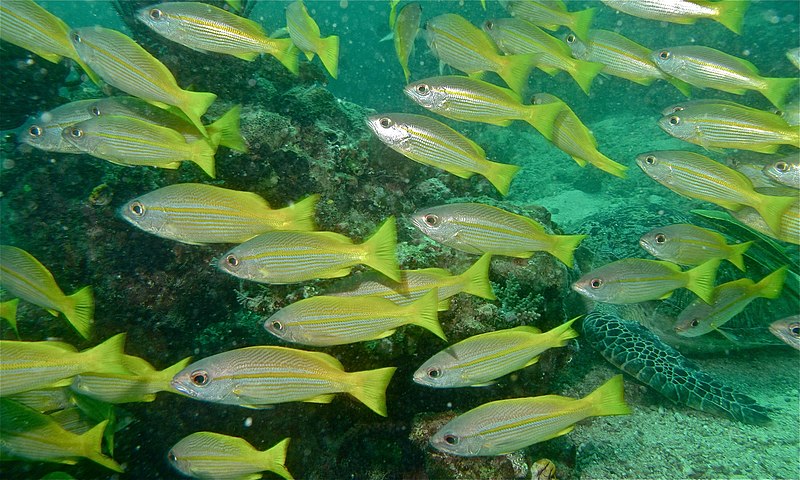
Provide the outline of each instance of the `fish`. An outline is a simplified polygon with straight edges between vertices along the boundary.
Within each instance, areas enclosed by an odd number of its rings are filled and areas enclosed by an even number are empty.
[[[297,301],[279,310],[264,321],[263,326],[271,334],[285,341],[312,346],[328,346],[341,345],[385,338],[395,333],[396,329],[402,326],[413,324],[427,329],[443,340],[447,340],[437,317],[438,295],[434,288],[419,299],[406,306],[400,306],[388,299],[377,297],[338,297],[319,295]]]
[[[319,27],[309,13],[302,0],[295,0],[286,7],[286,15],[287,29],[290,37],[295,46],[304,53],[310,62],[316,53],[319,57],[329,74],[336,80],[338,73],[339,49],[339,37],[334,35],[322,38]]]
[[[628,167],[612,160],[597,150],[597,142],[594,136],[567,104],[557,97],[546,93],[533,94],[531,102],[536,105],[558,105],[561,111],[554,121],[551,135],[547,138],[561,150],[571,156],[576,163],[583,168],[590,163],[597,168],[620,178],[626,178]]]
[[[212,52],[226,54],[248,61],[253,61],[262,53],[272,55],[294,74],[298,73],[298,50],[289,39],[270,38],[258,23],[206,3],[198,2],[159,3],[139,10],[135,14],[138,20],[157,33],[170,40],[202,53]]]
[[[320,195],[312,195],[283,209],[272,209],[264,198],[255,193],[233,190],[197,183],[183,183],[166,186],[131,200],[120,209],[120,216],[131,224],[144,231],[160,237],[189,244],[199,245],[213,243],[242,243],[268,231],[282,230],[305,231],[315,231],[314,212]]]
[[[796,48],[786,51],[786,56],[790,61],[796,68],[800,69],[800,47]]]
[[[769,329],[771,333],[783,341],[788,345],[800,351],[800,315],[793,315],[774,322],[770,324]]]
[[[687,97],[691,94],[691,85],[681,80],[664,73],[651,58],[652,50],[637,43],[613,31],[592,29],[584,42],[576,34],[570,33],[565,36],[565,41],[573,56],[587,62],[595,62],[603,65],[601,73],[625,79],[641,85],[647,86],[658,80],[668,81]]]
[[[145,360],[138,357],[124,355],[124,366],[131,372],[127,374],[101,373],[90,372],[79,374],[74,377],[70,386],[74,392],[107,403],[116,404],[138,402],[150,402],[154,401],[158,392],[173,391],[170,383],[173,377],[190,363],[191,357],[186,358],[161,371],[157,370]]]
[[[786,97],[797,84],[797,78],[769,78],[760,76],[758,70],[752,63],[709,47],[697,45],[688,45],[653,50],[651,58],[662,71],[699,88],[710,88],[734,94],[742,95],[748,90],[758,91],[774,105],[781,109]]]
[[[742,107],[741,104],[731,101],[720,99],[696,99],[694,100],[687,100],[668,106],[661,110],[661,116],[668,116],[674,113],[680,112],[688,108],[692,109],[698,107],[709,105],[724,106]]]
[[[83,338],[89,338],[94,320],[94,300],[91,286],[82,287],[71,295],[65,295],[48,269],[29,253],[19,248],[8,245],[0,245],[0,286],[10,294],[23,300],[46,309],[52,316],[58,316],[58,312],[63,313],[67,320]]]
[[[546,232],[543,226],[532,219],[488,205],[477,203],[453,203],[421,209],[412,214],[412,223],[426,235],[438,242],[464,252],[475,254],[505,255],[520,258],[528,258],[538,251],[544,251],[554,256],[568,267],[572,268],[574,251],[586,235],[553,235]]]
[[[77,123],[63,130],[62,135],[66,140],[83,152],[118,165],[129,166],[151,166],[167,169],[178,169],[183,161],[192,161],[212,178],[216,178],[215,156],[219,138],[218,133],[209,144],[204,140],[198,140],[188,144],[183,135],[171,129],[133,118],[120,116],[101,116]]]
[[[740,222],[755,230],[768,236],[774,238],[800,246],[800,198],[795,200],[785,212],[780,217],[780,223],[777,231],[773,231],[772,229],[757,211],[750,207],[744,207],[738,210],[734,211],[729,210],[730,215]]]
[[[163,64],[126,35],[114,30],[96,26],[71,30],[70,38],[81,59],[104,81],[126,93],[145,100],[161,108],[172,105],[180,109],[202,134],[208,135],[200,118],[217,98],[215,94],[207,92],[195,92],[181,89],[170,71]]]
[[[574,12],[568,12],[565,5],[562,1],[538,0],[500,0],[500,4],[513,17],[519,18],[551,31],[556,30],[561,26],[568,27],[581,38],[586,38],[590,29],[597,8],[591,8]]]
[[[17,326],[17,308],[20,298],[15,298],[10,300],[0,302],[0,318],[5,319],[11,325],[17,336],[19,336]]]
[[[767,165],[764,167],[763,171],[768,177],[781,184],[796,189],[800,189],[800,157],[797,155],[792,155]]]
[[[403,71],[406,83],[408,83],[410,78],[410,72],[408,64],[410,58],[414,51],[414,44],[419,31],[421,15],[421,8],[419,2],[413,2],[404,5],[397,15],[396,21],[392,22],[393,40],[395,51]]]
[[[390,29],[394,29],[396,22],[397,14],[398,16],[397,7],[401,0],[389,0],[390,7],[389,20],[389,25]]]
[[[715,288],[713,296],[713,302],[709,304],[701,301],[694,301],[681,312],[677,317],[674,329],[677,334],[684,337],[693,337],[700,336],[715,330],[722,332],[719,328],[741,312],[756,298],[763,298],[774,299],[779,297],[788,271],[788,266],[783,266],[765,277],[757,283],[747,278],[743,278],[723,284]],[[726,332],[722,335],[729,336]]]
[[[691,1],[685,0],[601,0],[607,5],[616,10],[636,17],[679,24],[694,24],[698,19],[705,18],[716,21],[737,34],[741,34],[744,20],[744,16],[749,6],[749,0],[727,0],[715,1],[695,0]]]
[[[349,393],[379,415],[387,416],[385,391],[396,367],[389,367],[366,371],[348,373],[337,359],[325,353],[270,346],[257,346],[237,349],[214,355],[195,362],[176,375],[171,383],[176,390],[194,399],[209,402],[237,405],[249,408],[263,408],[274,404],[297,401],[316,403],[331,403],[336,393]]]
[[[639,241],[640,246],[651,254],[659,259],[682,265],[697,266],[712,258],[727,260],[737,267],[740,271],[745,271],[743,255],[754,242],[750,241],[728,245],[724,237],[717,232],[689,224],[673,224],[654,229],[644,234]]]
[[[800,99],[794,99],[785,105],[784,109],[775,109],[774,112],[775,113],[786,121],[788,125],[796,127],[800,125]]]
[[[668,298],[675,289],[682,288],[689,289],[709,305],[713,300],[714,283],[717,269],[720,263],[719,259],[712,259],[690,270],[681,271],[680,267],[670,262],[632,258],[627,258],[604,265],[587,273],[572,285],[573,290],[590,299],[598,302],[616,304],[628,304]]]
[[[189,477],[204,479],[256,480],[262,477],[261,471],[270,471],[288,480],[294,479],[285,466],[286,454],[290,439],[287,438],[265,451],[259,451],[244,439],[211,432],[195,432],[183,438],[170,449],[167,458],[170,464],[180,473]]]
[[[69,408],[74,405],[72,400],[74,395],[68,386],[60,387],[46,388],[27,391],[6,397],[21,404],[29,407],[41,413],[48,413]]]
[[[99,423],[82,435],[77,435],[66,430],[50,417],[3,396],[0,400],[0,414],[4,420],[0,424],[0,433],[3,439],[3,459],[21,459],[34,462],[50,462],[68,464],[76,464],[80,458],[85,458],[116,472],[124,472],[123,468],[116,462],[102,453],[101,446],[104,432],[109,422],[108,420]]]
[[[759,212],[772,230],[779,232],[783,214],[796,199],[789,197],[780,197],[763,195],[754,191],[751,182],[744,175],[709,158],[696,153],[681,151],[655,151],[637,155],[636,162],[648,176],[675,192],[688,197],[713,203],[729,210],[738,210],[744,206],[750,206]]]
[[[623,415],[631,414],[631,410],[624,399],[622,374],[613,377],[584,398],[577,399],[555,395],[507,399],[486,403],[456,417],[436,432],[430,439],[430,445],[437,450],[449,454],[468,457],[508,454],[533,444],[541,442],[569,433],[577,422],[592,416]]]
[[[396,244],[396,228],[394,216],[385,221],[370,238],[360,244],[354,244],[350,238],[334,232],[296,232],[280,231],[266,232],[230,250],[219,259],[218,266],[221,270],[239,278],[263,283],[280,284],[296,283],[319,278],[335,278],[348,275],[354,265],[364,264],[396,281],[401,280],[395,254]]]
[[[535,67],[553,76],[560,71],[566,71],[579,86],[583,92],[588,95],[593,79],[605,67],[600,63],[572,58],[570,48],[562,41],[548,34],[535,25],[519,18],[487,19],[482,25],[482,29],[491,37],[503,53],[507,55],[532,54],[538,55]]]
[[[795,127],[790,126],[778,115],[744,106],[727,103],[725,104],[707,104],[686,106],[682,111],[663,116],[658,122],[659,127],[671,136],[703,147],[710,150],[718,150],[722,148],[734,148],[754,151],[762,153],[775,153],[782,144],[800,146],[800,131]]]
[[[66,103],[28,120],[16,130],[17,141],[31,146],[40,150],[64,153],[81,153],[81,150],[73,145],[61,135],[63,130],[75,124],[93,118],[87,107],[95,101],[90,99]]]
[[[33,342],[2,340],[0,344],[3,354],[3,361],[0,365],[2,380],[0,391],[3,397],[27,391],[50,387],[68,385],[74,375],[86,372],[128,374],[129,370],[124,366],[123,353],[125,334],[121,333],[92,348],[79,352],[69,344],[52,341]]]
[[[433,289],[437,290],[439,305],[439,311],[448,310],[451,297],[460,293],[466,293],[490,300],[496,299],[489,277],[489,271],[491,263],[491,254],[485,254],[464,272],[458,275],[452,275],[449,271],[439,268],[431,268],[415,270],[400,270],[401,282],[395,282],[385,277],[372,278],[358,283],[355,288],[325,294],[331,296],[355,297],[374,296],[385,298],[399,305],[408,305],[414,302]]]
[[[511,90],[521,94],[528,83],[528,77],[535,64],[536,55],[518,55],[504,56],[487,34],[464,18],[456,14],[442,14],[427,21],[425,29],[426,40],[432,52],[439,60],[455,69],[474,76],[487,71],[495,72],[504,80]]]
[[[545,333],[534,327],[522,326],[475,335],[450,346],[431,357],[414,372],[413,379],[415,383],[434,388],[450,388],[491,385],[497,379],[510,373],[537,363],[540,355],[551,348],[565,346],[569,340],[578,336],[577,332],[570,327],[577,317]]]
[[[523,105],[520,95],[509,89],[497,86],[481,80],[463,76],[438,76],[424,79],[407,85],[403,90],[406,95],[419,105],[433,112],[451,119],[464,121],[481,122],[501,126],[509,126],[515,119],[527,122],[546,137],[552,135],[552,125],[562,109],[557,105]]]
[[[380,140],[389,147],[408,158],[422,164],[431,166],[444,170],[461,178],[470,178],[476,173],[484,177],[503,195],[507,195],[513,178],[521,167],[489,161],[482,147],[443,123],[422,115],[399,113],[386,113],[367,117],[367,125]]]

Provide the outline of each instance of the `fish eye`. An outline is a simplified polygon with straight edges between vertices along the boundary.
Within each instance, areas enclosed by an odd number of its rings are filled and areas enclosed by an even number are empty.
[[[437,226],[439,223],[439,217],[436,215],[432,214],[428,214],[423,217],[423,221],[424,221],[426,225],[433,227]]]
[[[486,28],[486,29],[490,30],[493,29],[493,22],[489,20],[487,20],[484,24]]]
[[[591,280],[589,284],[591,288],[596,289],[600,288],[603,284],[603,283],[602,279],[598,278],[596,278]]]
[[[36,125],[32,125],[29,129],[28,132],[31,137],[39,138],[44,132],[42,128]]]
[[[775,164],[775,168],[779,171],[782,172],[786,172],[790,170],[789,164],[786,162],[780,161]]]
[[[647,155],[644,160],[647,165],[655,165],[656,163],[656,157],[652,155]]]
[[[154,20],[158,20],[161,19],[162,15],[162,11],[158,9],[151,9],[149,13],[150,18]]]
[[[658,233],[660,234],[656,234],[654,238],[657,244],[664,244],[666,241],[667,240],[665,235],[662,233]]]
[[[82,129],[77,128],[73,128],[69,130],[69,132],[70,136],[74,138],[79,138],[83,137],[84,133]]]
[[[209,377],[207,372],[202,370],[193,372],[190,376],[190,379],[194,384],[199,386],[203,386],[207,385],[209,381]]]
[[[392,126],[393,124],[392,120],[387,117],[382,117],[379,121],[380,126],[384,128],[388,128]]]
[[[432,378],[437,378],[441,376],[441,370],[437,368],[430,368],[427,372],[428,376]]]
[[[791,324],[790,324],[788,329],[792,336],[796,337],[800,337],[800,323],[793,323]]]
[[[101,114],[99,107],[95,106],[94,105],[91,109],[91,114],[95,116],[100,116]]]
[[[237,267],[240,263],[237,257],[233,255],[229,255],[226,257],[226,261],[230,266],[234,267]]]
[[[671,125],[675,126],[680,124],[681,120],[680,117],[673,115],[668,120],[670,124]]]
[[[424,96],[428,95],[430,93],[430,89],[428,85],[424,84],[419,84],[416,88],[417,93]]]
[[[176,462],[177,460],[177,458],[175,454],[171,451],[168,454],[168,460],[171,462]]]
[[[446,434],[443,438],[446,443],[450,445],[457,445],[459,442],[459,437],[456,436],[451,434]]]
[[[283,330],[283,325],[278,321],[272,321],[270,325],[274,330],[281,331]]]
[[[568,34],[566,38],[566,42],[569,44],[571,44],[575,42],[576,40],[576,36],[573,34]]]
[[[666,60],[670,58],[671,57],[671,53],[670,52],[666,50],[661,50],[663,51],[659,52],[659,58]]]
[[[697,327],[699,325],[699,321],[698,319],[694,319],[690,322],[690,326],[693,327]]]
[[[74,42],[77,43],[82,43],[82,39],[80,35],[76,32],[74,32],[71,37]]]
[[[145,210],[144,205],[140,202],[136,201],[132,203],[131,204],[129,208],[131,212],[132,213],[137,216],[143,216],[145,212]]]
[[[530,102],[531,104],[536,105],[540,105],[542,102],[539,96],[535,95],[531,97]]]

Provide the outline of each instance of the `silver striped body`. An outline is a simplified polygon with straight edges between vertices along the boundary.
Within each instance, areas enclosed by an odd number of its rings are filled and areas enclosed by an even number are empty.
[[[501,5],[510,13],[512,17],[517,17],[549,30],[556,30],[559,25],[569,25],[572,19],[563,2],[546,1],[516,0],[500,0]]]
[[[726,243],[725,238],[719,233],[689,224],[674,224],[657,228],[643,235],[640,239],[640,245],[651,254],[659,259],[683,265],[698,265],[711,258],[727,259],[732,253],[732,247]]]
[[[395,282],[381,275],[374,275],[374,278],[359,282],[354,288],[339,292],[325,294],[336,297],[351,297],[378,296],[389,300],[399,305],[409,305],[423,296],[433,288],[437,289],[439,301],[447,299],[463,291],[465,284],[464,278],[459,275],[453,275],[443,269],[433,268],[418,270],[407,270],[401,271],[401,282]]]
[[[536,67],[548,67],[563,70],[576,69],[575,61],[571,56],[569,47],[559,40],[551,36],[535,25],[519,18],[503,18],[484,21],[483,28],[490,36],[504,53],[508,55],[527,54],[537,54]]]
[[[7,245],[1,245],[0,250],[0,284],[9,294],[49,310],[61,311],[69,300],[57,284],[48,269],[26,251]]]
[[[606,66],[601,72],[646,85],[657,79],[662,79],[666,77],[651,58],[651,50],[636,43],[617,33],[604,30],[594,29],[590,31],[588,41],[584,42],[574,36],[568,37],[568,44],[574,56],[582,60],[600,63]]]
[[[17,393],[51,386],[60,381],[88,370],[92,367],[87,364],[87,355],[78,352],[70,345],[59,342],[33,342],[1,341],[0,345],[2,352],[0,359],[0,370],[2,374],[0,381],[0,393],[3,397]]]
[[[602,0],[605,4],[614,9],[637,17],[655,20],[668,21],[679,23],[694,23],[694,19],[701,18],[715,17],[718,13],[718,10],[709,5],[702,5],[684,0]]]
[[[293,42],[298,48],[304,52],[316,52],[320,35],[320,31],[318,26],[314,20],[310,17],[306,8],[301,0],[297,0],[286,6],[286,27]]]
[[[745,89],[762,90],[767,87],[767,83],[760,77],[758,73],[746,67],[743,60],[708,47],[691,45],[652,51],[652,58],[661,70],[668,74],[701,88],[712,88],[732,93],[743,93]],[[669,59],[662,59],[664,52],[668,52]]]
[[[497,72],[501,70],[500,53],[489,36],[461,16],[454,14],[444,14],[433,18],[428,21],[425,28],[427,42],[434,55],[444,63],[456,69],[469,74],[485,71],[492,71]]]
[[[678,266],[667,262],[634,258],[629,258],[610,263],[593,270],[583,276],[573,285],[573,289],[593,300],[600,302],[613,303],[635,303],[662,298],[674,290],[686,286],[690,280],[688,272],[682,272]],[[597,280],[601,282],[597,288],[591,284]]]
[[[120,116],[134,118],[142,121],[174,130],[183,135],[187,143],[205,138],[201,132],[189,121],[164,109],[156,107],[136,97],[122,96],[118,96],[93,100],[89,107],[92,117]]]
[[[65,153],[81,153],[81,150],[73,145],[61,135],[64,129],[79,122],[91,119],[90,106],[96,101],[91,99],[72,102],[62,105],[29,120],[17,130],[17,140],[44,151],[51,151]]]
[[[274,462],[281,458],[272,458],[259,451],[244,439],[208,432],[196,432],[185,437],[175,444],[170,450],[167,458],[176,469],[185,475],[197,478],[212,478],[216,480],[241,480],[250,479],[253,474],[270,469],[270,460]]]
[[[76,58],[77,54],[71,45],[68,38],[69,29],[66,24],[57,17],[38,5],[33,0],[11,0],[0,3],[0,39],[29,50],[53,62],[58,62],[61,57]]]

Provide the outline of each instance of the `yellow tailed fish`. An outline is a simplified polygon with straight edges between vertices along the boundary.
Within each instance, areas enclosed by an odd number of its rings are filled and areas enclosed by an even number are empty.
[[[529,258],[537,251],[544,251],[554,256],[568,266],[572,268],[574,251],[586,235],[553,235],[546,232],[543,226],[532,219],[491,206],[477,203],[452,203],[444,205],[420,209],[412,215],[412,221],[424,234],[441,243],[468,253],[502,255],[524,258]]]
[[[323,353],[271,346],[258,346],[227,351],[195,362],[179,373],[172,379],[172,386],[181,393],[198,400],[217,403],[237,405],[250,408],[262,408],[275,404],[296,401],[318,403],[331,403],[336,393],[349,393],[379,415],[387,416],[385,391],[396,368],[390,367],[358,372],[345,372],[341,363],[333,356]]]
[[[470,178],[476,173],[486,178],[502,195],[507,195],[513,178],[521,167],[489,161],[483,149],[473,141],[462,135],[445,124],[426,116],[401,113],[386,113],[368,117],[367,124],[379,139],[386,145],[410,159],[423,164],[439,168],[462,178]]]
[[[542,353],[549,349],[566,345],[569,340],[578,336],[577,332],[570,327],[577,317],[543,334],[536,328],[526,326],[494,331],[470,337],[446,348],[429,359],[414,372],[413,379],[416,383],[435,388],[449,388],[490,385],[498,378],[536,363]]]
[[[171,72],[163,64],[126,35],[117,31],[100,27],[86,27],[70,31],[70,38],[82,60],[107,83],[129,94],[143,99],[161,108],[171,105],[179,108],[205,136],[206,131],[200,118],[217,97],[214,93],[188,91],[180,88]]]
[[[597,8],[590,8],[582,11],[568,12],[563,1],[545,0],[500,0],[501,5],[514,17],[519,18],[551,31],[556,30],[561,26],[565,26],[576,33],[580,38],[586,39]]]
[[[421,8],[419,2],[413,2],[404,6],[400,11],[397,18],[392,27],[393,33],[393,42],[397,56],[404,73],[406,83],[408,83],[410,76],[410,71],[408,65],[409,59],[414,51],[414,45],[419,29],[421,13]]]
[[[501,50],[507,55],[530,54],[537,54],[536,67],[552,76],[561,71],[567,72],[587,95],[594,77],[604,69],[604,65],[595,61],[589,61],[573,58],[569,47],[562,41],[548,34],[535,25],[519,18],[489,19],[483,23],[482,27],[492,38]]]
[[[260,472],[270,471],[288,480],[294,479],[284,465],[290,438],[287,438],[265,451],[259,451],[244,439],[211,432],[196,432],[183,438],[170,449],[167,458],[172,466],[183,475],[203,479],[224,479],[256,480],[262,477]]]
[[[205,3],[197,2],[174,2],[155,5],[137,11],[136,17],[151,29],[168,39],[202,53],[213,52],[231,55],[244,60],[253,61],[263,52],[275,56],[291,73],[298,74],[297,50],[289,39],[280,39],[270,38],[258,23]]]
[[[3,361],[0,365],[3,380],[0,384],[0,395],[6,396],[47,387],[68,385],[72,377],[84,372],[115,373],[125,374],[130,372],[124,365],[123,351],[125,334],[118,334],[99,345],[78,353],[72,345],[53,341],[32,342],[0,340],[0,346],[3,352]]]
[[[774,322],[769,326],[770,332],[788,345],[800,351],[800,315],[794,315]]]
[[[781,184],[796,189],[800,189],[800,156],[795,154],[769,164],[764,167],[763,171],[768,177]]]
[[[780,222],[777,232],[773,230],[756,210],[750,207],[744,207],[738,210],[729,212],[734,218],[757,231],[771,237],[800,246],[800,199],[798,197],[780,217]]]
[[[558,148],[572,157],[579,166],[584,167],[589,163],[601,170],[621,178],[626,178],[628,167],[610,159],[597,150],[597,142],[594,136],[567,104],[555,96],[545,93],[539,93],[532,96],[532,104],[539,105],[553,104],[559,106],[561,110],[553,124],[551,135],[547,138]]]
[[[730,93],[742,95],[748,90],[757,90],[778,108],[782,108],[786,96],[797,84],[797,78],[763,78],[752,63],[709,47],[693,45],[654,50],[651,57],[660,69],[666,73],[699,88],[712,88]]]
[[[45,388],[23,392],[6,397],[42,413],[47,413],[65,409],[74,406],[73,399],[73,393],[69,386]]]
[[[348,275],[354,265],[365,264],[394,280],[399,282],[400,277],[395,254],[396,244],[396,227],[394,217],[389,217],[376,231],[371,237],[361,244],[354,244],[350,238],[334,232],[300,232],[276,231],[264,233],[232,249],[222,256],[218,262],[218,267],[223,271],[239,278],[265,283],[282,284],[296,283],[319,278],[334,278]]]
[[[745,271],[743,255],[753,243],[753,241],[728,245],[724,237],[720,233],[689,224],[673,224],[654,229],[642,236],[639,241],[640,245],[651,254],[659,259],[683,265],[697,266],[712,258],[728,260],[740,270]]]
[[[315,231],[314,212],[319,195],[313,195],[282,209],[271,209],[266,200],[254,193],[227,189],[210,185],[185,183],[167,186],[133,199],[120,209],[121,216],[134,226],[157,236],[190,244],[227,243],[242,243],[262,233],[275,230]]]
[[[707,18],[718,22],[735,33],[741,34],[745,14],[750,4],[749,0],[722,0],[718,1],[694,0],[602,0],[606,5],[619,11],[634,16],[642,18],[679,24],[694,24],[698,19]]]
[[[5,319],[11,325],[18,337],[19,337],[17,326],[17,321],[16,317],[17,313],[17,306],[19,302],[19,298],[15,298],[10,300],[0,302],[0,318]]]
[[[151,166],[167,169],[178,169],[183,160],[193,162],[212,178],[215,178],[215,155],[220,136],[219,132],[208,142],[203,139],[188,143],[183,135],[174,130],[130,117],[114,116],[102,116],[78,123],[64,129],[62,133],[65,139],[85,153],[123,166]]]
[[[685,308],[677,317],[674,329],[678,335],[686,337],[696,337],[718,329],[745,309],[756,298],[774,299],[779,297],[788,271],[788,266],[784,266],[768,275],[757,283],[745,278],[723,284],[715,288],[712,303],[707,304],[701,300],[695,301]]]
[[[529,75],[535,64],[536,55],[520,55],[504,56],[487,34],[464,18],[455,14],[442,14],[427,21],[425,29],[426,40],[431,50],[440,61],[470,75],[479,75],[483,72],[490,71],[497,73],[515,92],[521,93],[527,85]]]
[[[691,270],[681,271],[680,267],[670,262],[632,258],[627,258],[610,263],[589,272],[572,285],[573,290],[595,301],[614,304],[627,304],[667,298],[678,288],[687,288],[696,294],[707,303],[712,303],[715,276],[720,260],[712,259]]]
[[[89,338],[92,329],[94,310],[94,302],[91,286],[83,287],[71,295],[65,295],[55,281],[50,271],[29,253],[19,248],[7,245],[0,245],[0,286],[10,294],[23,300],[44,308],[54,316],[61,312],[82,337]]]
[[[7,398],[0,398],[0,414],[4,420],[0,424],[0,432],[3,438],[3,451],[4,459],[22,459],[35,462],[53,462],[74,465],[82,458],[86,458],[116,472],[124,472],[123,468],[116,462],[102,453],[101,448],[104,431],[109,422],[108,420],[101,422],[82,435],[77,435],[64,429],[52,418]]]
[[[755,192],[749,179],[740,173],[700,154],[682,151],[655,151],[641,154],[636,159],[637,163],[648,176],[675,192],[688,197],[711,202],[729,210],[738,210],[744,206],[749,206],[758,211],[773,231],[777,232],[781,230],[782,215],[797,198],[769,196]]]
[[[304,53],[309,61],[313,59],[314,55],[319,55],[320,59],[328,72],[335,80],[338,75],[339,47],[339,37],[334,35],[322,38],[318,25],[309,14],[302,0],[296,0],[286,7],[286,13],[287,29],[292,42]]]
[[[313,346],[326,346],[341,345],[384,338],[393,334],[397,328],[406,325],[415,325],[425,328],[446,341],[446,337],[437,318],[438,294],[434,288],[419,299],[405,306],[398,305],[390,300],[378,297],[351,297],[315,296],[295,302],[281,309],[264,321],[264,328],[273,335],[285,341]]]
[[[396,22],[397,14],[397,7],[401,0],[389,0],[390,9],[389,16],[389,25],[390,29],[394,29]]]
[[[577,422],[592,416],[623,415],[631,414],[631,410],[624,400],[622,375],[616,375],[584,398],[577,399],[555,395],[509,399],[490,402],[460,415],[446,424],[430,438],[430,445],[437,450],[454,455],[470,457],[479,456],[492,456],[511,453],[526,447],[570,432]]]

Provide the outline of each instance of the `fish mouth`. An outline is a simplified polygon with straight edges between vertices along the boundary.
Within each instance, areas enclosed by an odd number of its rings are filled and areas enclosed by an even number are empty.
[[[174,380],[170,382],[170,386],[174,389],[180,393],[193,398],[197,398],[198,394],[194,391],[188,388],[182,384]]]

